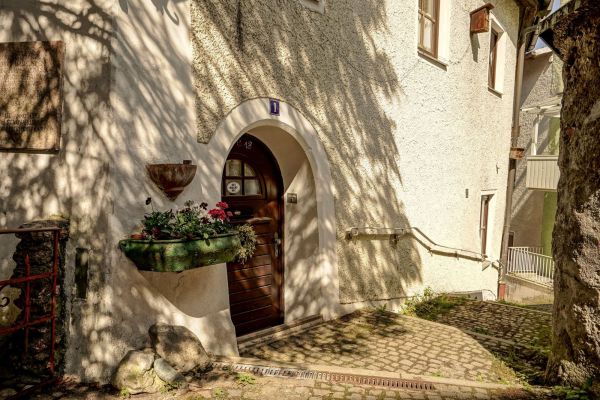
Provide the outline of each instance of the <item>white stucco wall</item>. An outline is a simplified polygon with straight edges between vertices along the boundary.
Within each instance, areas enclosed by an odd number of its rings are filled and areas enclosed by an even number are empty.
[[[368,3],[363,1],[327,2],[323,13],[304,8],[301,2],[290,1],[273,10],[271,1],[260,0],[244,11],[242,43],[235,35],[236,10],[229,3],[197,2],[106,1],[92,11],[86,1],[68,3],[77,17],[90,19],[75,31],[71,16],[57,13],[57,21],[40,17],[35,1],[0,0],[0,20],[12,28],[0,32],[0,41],[64,38],[67,42],[65,113],[62,148],[58,155],[3,154],[0,158],[0,170],[9,171],[0,182],[0,225],[16,225],[25,220],[60,212],[74,221],[67,270],[73,271],[73,247],[91,248],[93,254],[88,298],[71,301],[69,354],[66,371],[88,380],[106,380],[126,350],[144,345],[148,326],[159,321],[185,325],[197,334],[210,352],[237,355],[233,326],[230,320],[225,265],[219,265],[179,274],[140,273],[117,249],[118,240],[129,235],[147,209],[143,201],[151,196],[155,208],[175,207],[189,200],[219,201],[221,173],[228,152],[238,137],[249,130],[268,143],[281,167],[287,192],[298,193],[298,205],[285,205],[286,321],[321,312],[327,319],[369,304],[397,303],[429,286],[438,291],[496,290],[497,270],[466,259],[429,254],[415,239],[403,239],[394,247],[385,240],[345,240],[344,230],[353,226],[419,227],[438,244],[479,251],[480,195],[494,193],[490,223],[490,258],[499,258],[509,148],[518,10],[514,0],[496,0],[493,14],[507,32],[503,96],[487,90],[488,34],[469,35],[468,12],[484,4],[478,0],[453,0],[448,10],[447,66],[431,62],[417,54],[416,2],[390,0]],[[178,162],[189,158],[199,165],[196,177],[175,203],[168,201],[145,175],[145,163]],[[281,98],[284,112],[279,118],[268,115],[268,97]],[[198,137],[213,137],[208,144],[198,143]],[[8,249],[0,257],[11,257]]]

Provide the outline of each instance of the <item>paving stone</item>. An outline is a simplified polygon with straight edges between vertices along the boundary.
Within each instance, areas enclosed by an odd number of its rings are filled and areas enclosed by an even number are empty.
[[[489,382],[516,382],[516,375],[500,375],[493,367],[495,356],[473,337],[453,327],[474,329],[477,314],[482,312],[486,320],[479,323],[480,328],[492,331],[490,327],[497,319],[492,310],[510,314],[499,319],[506,322],[515,313],[515,309],[481,302],[467,302],[444,316],[444,324],[437,324],[415,318],[407,318],[391,313],[380,313],[361,311],[349,315],[291,335],[281,340],[258,345],[244,350],[241,356],[275,361],[279,362],[305,360],[313,364],[368,369],[376,371],[403,372],[414,374],[436,374],[444,365],[443,377],[459,379],[482,379]],[[509,331],[516,333],[521,329],[524,336],[531,335],[533,331],[525,326],[534,317],[536,325],[549,323],[545,315],[525,309],[525,315],[517,318],[520,322],[519,329],[510,324]]]
[[[516,381],[515,375],[501,376],[495,367],[497,360],[490,350],[506,349],[521,353],[523,348],[478,335],[470,335],[462,331],[485,330],[500,338],[516,338],[527,343],[537,340],[534,333],[551,323],[548,315],[504,306],[478,302],[468,302],[443,315],[437,323],[392,314],[362,311],[334,320],[270,343],[263,343],[242,351],[242,356],[258,358],[269,361],[300,361],[324,365],[407,373],[477,381],[497,382],[501,380]],[[416,399],[431,400],[512,398],[517,399],[549,399],[548,395],[538,392],[528,395],[507,385],[507,391],[436,384],[436,391],[419,391],[340,384],[320,381],[257,377],[254,385],[239,386],[228,372],[212,371],[205,375],[194,376],[189,386],[190,392],[178,398],[192,398],[233,399],[290,400],[343,399],[348,400]],[[98,399],[117,400],[119,395],[94,391],[76,392],[62,389],[63,399],[82,400]],[[176,396],[158,394],[143,398],[143,400],[166,400]],[[506,324],[506,331],[501,330]]]

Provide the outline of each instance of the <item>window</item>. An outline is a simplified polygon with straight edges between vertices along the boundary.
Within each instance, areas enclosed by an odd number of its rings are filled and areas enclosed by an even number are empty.
[[[434,57],[438,57],[439,16],[440,12],[440,0],[419,0],[419,49],[424,52]]]
[[[490,14],[490,21],[491,25],[489,43],[488,87],[496,96],[502,96],[505,77],[505,66],[507,42],[507,37],[505,29],[503,28],[493,14]]]
[[[483,195],[481,198],[481,205],[480,226],[481,248],[481,252],[483,255],[487,255],[487,250],[489,222],[490,200],[491,202],[492,195]]]
[[[260,180],[253,167],[249,164],[241,160],[235,159],[231,159],[226,161],[223,183],[223,190],[224,196],[260,196],[263,192]]]
[[[497,74],[498,70],[497,66],[498,62],[498,47],[499,43],[500,35],[496,30],[492,29],[490,37],[490,48],[489,63],[488,82],[488,86],[493,89],[497,89]]]

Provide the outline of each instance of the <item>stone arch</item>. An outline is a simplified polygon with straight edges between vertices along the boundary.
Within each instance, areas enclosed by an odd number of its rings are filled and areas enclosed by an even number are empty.
[[[317,219],[319,239],[319,248],[315,266],[320,272],[321,291],[320,310],[325,319],[333,318],[338,314],[339,304],[339,285],[335,250],[336,226],[331,171],[327,155],[315,129],[305,116],[289,104],[280,101],[279,115],[271,115],[269,106],[270,98],[256,98],[242,103],[232,110],[219,125],[207,146],[206,159],[207,170],[214,170],[215,165],[222,168],[230,151],[240,136],[252,129],[263,126],[276,127],[293,137],[303,150],[308,161],[315,181],[317,209]],[[204,188],[215,192],[206,194],[207,198],[220,198],[220,175],[207,177],[208,185]]]

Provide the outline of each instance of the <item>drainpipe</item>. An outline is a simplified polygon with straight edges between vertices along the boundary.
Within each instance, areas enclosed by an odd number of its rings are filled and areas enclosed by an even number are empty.
[[[500,277],[498,291],[498,298],[503,300],[505,293],[505,286],[504,279],[508,262],[508,247],[509,237],[512,215],[512,201],[516,172],[516,161],[522,157],[522,152],[515,147],[520,133],[520,112],[525,54],[527,47],[529,34],[536,31],[536,26],[526,26],[532,24],[536,12],[535,8],[527,7],[522,12],[520,33],[515,76],[515,88],[514,93],[511,138],[511,151],[509,157],[509,169],[508,171],[504,222],[502,240]]]

